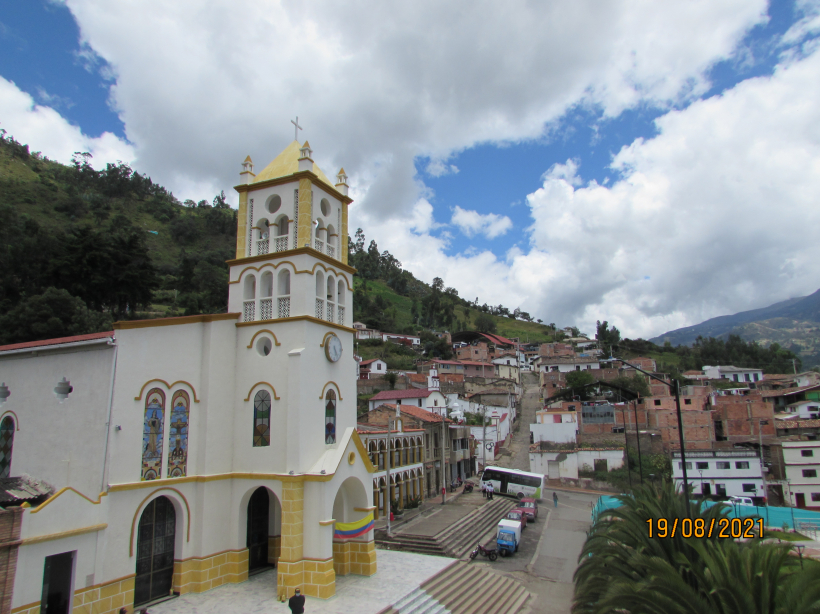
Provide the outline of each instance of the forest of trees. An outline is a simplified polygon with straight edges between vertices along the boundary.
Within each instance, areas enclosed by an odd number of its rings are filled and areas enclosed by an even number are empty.
[[[0,156],[7,169],[21,163],[37,176],[35,181],[24,181],[4,172],[0,178],[0,336],[0,344],[107,330],[114,320],[132,318],[156,301],[172,305],[168,315],[225,312],[227,305],[227,272],[224,261],[232,257],[237,213],[226,203],[224,193],[208,201],[179,203],[171,193],[123,163],[109,164],[99,172],[90,165],[90,153],[77,152],[70,167],[48,160],[0,130]],[[156,235],[167,232],[180,253],[164,260],[149,250],[149,231]],[[149,216],[156,231],[143,229],[134,224],[136,215]]]

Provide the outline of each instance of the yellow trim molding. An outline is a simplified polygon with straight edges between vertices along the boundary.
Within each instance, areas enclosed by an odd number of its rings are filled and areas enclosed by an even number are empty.
[[[118,484],[109,486],[109,492],[117,492],[154,487],[159,485],[170,484],[178,485],[186,483],[204,483],[232,479],[263,480],[272,480],[291,483],[299,483],[307,481],[316,481],[323,482],[330,481],[334,474],[298,474],[292,475],[286,474],[237,472],[235,473],[217,474],[205,476],[189,476],[177,478],[166,478],[162,480],[155,480]]]
[[[276,392],[274,386],[268,382],[261,381],[254,384],[250,389],[247,398],[244,399],[245,403],[249,401],[252,393],[255,388],[260,385],[265,385],[269,387],[273,390],[274,400],[280,400],[280,397],[278,397]]]
[[[322,349],[325,345],[329,336],[334,335],[335,335],[335,333],[331,331],[332,332],[327,332],[323,337],[323,339],[319,346]]]
[[[268,187],[290,183],[304,178],[309,180],[319,188],[338,200],[348,204],[352,203],[353,199],[344,195],[332,186],[324,182],[313,171],[298,171],[292,174],[253,183],[234,186],[235,190],[240,193],[254,191]]]
[[[357,270],[353,267],[329,256],[319,251],[312,247],[300,247],[298,248],[272,253],[240,258],[226,261],[229,266],[234,266],[240,264],[262,262],[275,258],[287,257],[291,256],[307,254],[330,265],[350,274],[355,274]],[[194,318],[203,316],[186,316]],[[296,271],[298,273],[304,271]]]
[[[72,530],[25,538],[21,540],[21,545],[28,545],[70,537],[99,531],[106,529],[108,525],[107,523],[99,524]]]
[[[132,522],[129,544],[129,557],[134,557],[134,538],[136,523],[138,517],[146,502],[158,492],[166,490],[171,490],[180,496],[185,505],[187,516],[187,530],[186,541],[190,542],[190,508],[186,497],[177,489],[169,487],[160,487],[145,497],[136,509]]]
[[[2,420],[6,415],[10,414],[14,417],[15,423],[15,432],[20,430],[19,423],[19,419],[14,411],[10,410],[6,410],[1,416],[0,414],[0,422],[2,422]]]
[[[324,400],[326,391],[328,386],[332,385],[335,387],[338,397],[338,401],[342,401],[343,399],[340,392],[339,386],[333,381],[328,381],[324,386],[322,390],[321,394],[319,398],[320,400]]]
[[[195,323],[200,323],[227,320],[234,320],[239,318],[243,314],[239,313],[227,313],[223,314],[206,314],[166,318],[161,318],[145,320],[123,321],[118,321],[113,324],[113,329],[118,330],[133,329],[164,326],[181,325]]]
[[[69,486],[70,487],[64,487],[54,494],[36,508],[30,513],[37,513],[43,509],[53,501],[66,492],[71,491],[95,505],[100,504],[102,497],[107,496],[107,493],[103,492],[100,493],[96,501],[90,498],[74,488]]]
[[[315,274],[317,268],[322,268],[326,273],[330,272],[344,280],[349,291],[353,291],[350,281],[337,270],[332,267],[326,266],[320,262],[315,263],[311,269],[297,269],[295,264],[289,260],[284,260],[276,263],[268,262],[258,267],[252,266],[245,266],[239,273],[237,280],[229,280],[228,284],[236,284],[240,283],[245,272],[252,271],[260,272],[265,268],[271,268],[275,269],[284,264],[292,265],[294,274]],[[266,254],[268,255],[258,256],[242,259],[243,261],[268,260],[267,256],[276,255],[274,254]],[[294,250],[286,252],[278,252],[281,254],[292,254]],[[341,265],[339,268],[345,271],[345,265]],[[334,264],[342,264],[335,261]],[[232,263],[237,261],[228,261]]]
[[[355,506],[354,511],[361,512],[371,512],[375,510],[377,506],[372,506],[368,507],[361,507],[363,508],[356,507]]]
[[[169,384],[164,380],[157,378],[148,381],[143,385],[140,391],[139,396],[134,398],[135,401],[139,401],[142,397],[145,390],[149,385],[155,382],[161,382],[170,391],[172,387],[176,386],[178,384],[183,384],[187,386],[191,389],[194,398],[194,402],[199,403],[200,401],[197,397],[195,389],[189,382],[181,380],[176,381],[171,384]]]
[[[351,438],[359,451],[360,456],[368,473],[376,473],[376,468],[373,464],[357,430],[353,429],[352,437]]]
[[[336,523],[336,519],[331,519],[327,520],[319,521],[319,525],[322,526],[328,526],[332,525]]]
[[[281,346],[281,345],[276,336],[271,330],[267,329],[263,329],[256,332],[253,336],[250,342],[246,349],[251,349],[255,340],[258,335],[262,333],[266,333],[270,334],[273,338],[276,347]]]
[[[237,322],[234,326],[241,327],[268,324],[280,323],[296,321],[308,321],[345,331],[346,332],[355,333],[355,329],[342,325],[320,319],[313,316],[303,315],[284,318],[243,322]]]

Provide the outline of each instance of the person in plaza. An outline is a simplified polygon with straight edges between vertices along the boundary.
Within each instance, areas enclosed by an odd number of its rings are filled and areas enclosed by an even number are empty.
[[[303,614],[304,612],[305,597],[301,593],[299,588],[296,588],[294,594],[288,601],[288,606],[293,614]]]
[[[553,497],[554,505],[557,509],[558,502],[557,492],[553,492]]]
[[[480,488],[482,495],[482,497],[486,499],[487,498],[486,485],[482,482],[481,481]]]
[[[493,499],[494,487],[492,483],[489,483],[487,486],[488,495],[488,499],[492,500]]]

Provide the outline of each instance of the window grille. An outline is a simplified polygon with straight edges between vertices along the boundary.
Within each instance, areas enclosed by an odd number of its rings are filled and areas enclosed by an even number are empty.
[[[329,245],[327,247],[327,253],[331,258],[335,258],[335,249],[333,246]]]
[[[320,252],[324,252],[324,242],[318,239],[315,239],[315,249]]]
[[[339,306],[337,307],[338,313],[338,318],[337,323],[344,325],[345,309],[343,306]]]
[[[285,318],[290,317],[290,297],[278,297],[278,318]]]
[[[253,229],[253,209],[254,199],[250,199],[249,213],[248,222],[248,256],[252,255]]]
[[[273,318],[273,303],[272,298],[264,298],[260,300],[260,320],[268,320]]]
[[[255,299],[244,301],[244,311],[243,309],[244,316],[243,320],[246,322],[255,320]]]
[[[277,252],[286,251],[288,248],[288,237],[286,236],[276,237],[275,244],[275,251]]]
[[[334,312],[335,314],[334,304],[328,301],[326,316],[326,320],[329,322],[333,322],[334,320]]]
[[[324,319],[324,300],[316,298],[315,307],[315,317],[319,319]]]
[[[267,254],[269,249],[269,239],[264,239],[257,241],[257,255]]]

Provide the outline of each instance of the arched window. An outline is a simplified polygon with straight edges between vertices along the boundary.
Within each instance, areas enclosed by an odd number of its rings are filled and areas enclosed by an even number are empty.
[[[256,276],[252,274],[248,274],[245,278],[244,282],[243,301],[243,321],[251,321],[255,320],[256,306]]]
[[[0,423],[0,478],[5,478],[10,477],[11,469],[13,444],[15,424],[13,419],[7,415]]]
[[[289,270],[285,269],[278,274],[277,283],[278,283],[277,292],[278,296],[277,303],[277,317],[280,318],[290,317],[290,274]]]
[[[181,390],[174,393],[172,398],[169,437],[168,478],[183,477],[187,475],[187,464],[189,424],[189,409],[190,405],[188,393]]]
[[[155,388],[150,390],[146,396],[143,435],[143,446],[141,480],[153,480],[161,477],[164,425],[164,411],[165,395],[162,390]]]
[[[336,441],[336,394],[334,390],[328,390],[325,399],[325,444],[334,444]]]
[[[253,447],[262,447],[270,445],[270,420],[271,398],[270,393],[264,390],[261,390],[256,393],[254,400],[254,416],[253,439]]]
[[[403,465],[407,465],[412,463],[411,459],[408,463],[408,449],[410,444],[410,440],[406,440],[402,451]]]

